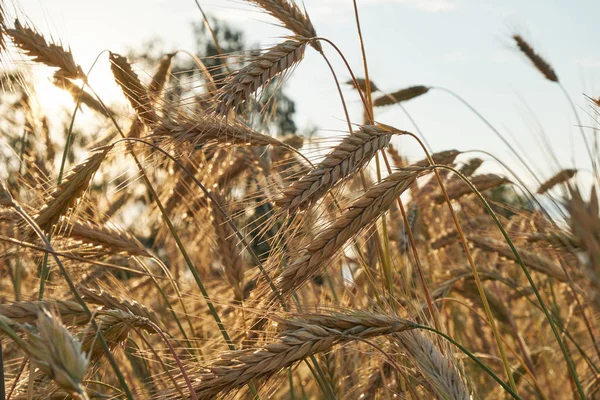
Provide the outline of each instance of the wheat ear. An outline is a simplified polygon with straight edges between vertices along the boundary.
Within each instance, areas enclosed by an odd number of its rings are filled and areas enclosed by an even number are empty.
[[[421,175],[425,173],[428,169],[417,167],[413,167],[391,174],[379,183],[371,187],[348,207],[337,220],[317,234],[305,250],[300,253],[293,263],[283,270],[277,281],[277,285],[283,297],[289,296],[293,290],[299,287],[317,273],[322,266],[336,254],[345,244],[348,240],[355,236],[372,223],[381,215],[386,212],[396,199]],[[276,300],[275,295],[271,294],[271,300]]]
[[[287,316],[275,319],[282,325],[281,330],[273,341],[259,348],[234,351],[222,354],[220,360],[206,368],[206,372],[197,377],[194,386],[196,393],[200,399],[212,399],[238,389],[252,380],[266,378],[308,357],[331,349],[337,344],[350,342],[357,339],[366,339],[404,331],[411,328],[411,322],[401,318],[373,313],[355,312],[349,314],[339,313],[328,315],[313,315]]]
[[[348,178],[365,166],[378,151],[383,149],[389,144],[392,134],[391,132],[375,126],[365,125],[348,136],[338,145],[313,169],[307,174],[287,188],[283,192],[275,202],[279,208],[291,212],[299,208],[306,208],[321,198],[333,187],[342,181]]]
[[[537,191],[537,194],[544,194],[555,186],[566,182],[572,178],[577,173],[577,169],[564,169],[559,172],[555,175],[546,181],[541,184]]]
[[[143,122],[148,125],[155,123],[158,118],[151,106],[147,89],[141,82],[139,78],[132,68],[131,65],[126,58],[118,54],[110,52],[111,70],[117,83],[121,88],[124,94]]]
[[[536,271],[540,272],[557,279],[562,282],[566,282],[566,277],[561,267],[544,257],[530,251],[520,249],[518,253],[525,264],[530,268]],[[512,249],[504,242],[481,236],[469,236],[469,241],[479,248],[486,251],[498,253],[499,255],[515,262],[518,262]]]
[[[65,215],[69,208],[72,207],[79,198],[87,189],[92,178],[99,168],[101,164],[112,147],[108,146],[98,151],[87,159],[73,168],[58,187],[51,193],[50,198],[42,207],[35,218],[36,224],[43,230],[48,232],[61,216]]]
[[[35,61],[58,69],[59,74],[65,77],[73,79],[86,79],[85,75],[79,65],[77,65],[70,50],[65,49],[60,45],[49,42],[38,32],[30,28],[22,26],[17,18],[14,29],[6,29],[7,35],[11,37],[16,46]]]
[[[212,219],[217,245],[217,249],[218,256],[223,267],[225,278],[233,289],[235,300],[239,302],[243,300],[244,273],[246,266],[242,256],[240,247],[238,245],[238,240],[228,222],[220,211],[214,205],[212,208]],[[217,194],[213,194],[215,200],[222,206],[224,203],[221,196]]]
[[[115,229],[105,225],[100,225],[90,221],[85,222],[74,222],[66,229],[64,235],[76,240],[108,250],[114,253],[124,253],[135,256],[141,256],[150,257],[149,253],[139,241],[129,233]]]
[[[520,36],[520,35],[516,34],[512,36],[518,47],[521,51],[544,76],[547,80],[554,82],[559,82],[558,77],[553,69],[548,62],[545,61],[542,57],[537,54],[531,45],[527,42]]]
[[[256,4],[265,10],[270,14],[277,19],[288,29],[297,35],[308,38],[318,37],[315,30],[307,14],[301,10],[293,0],[247,0]],[[322,52],[322,46],[317,40],[311,42],[311,46],[319,52]]]
[[[24,342],[18,343],[31,359],[34,364],[45,374],[56,382],[59,386],[77,399],[88,399],[87,395],[83,386],[83,380],[88,367],[88,360],[82,348],[81,342],[74,338],[57,317],[44,310],[40,310],[37,315],[36,329],[26,326],[27,336]]]
[[[391,105],[410,100],[420,96],[428,92],[430,88],[425,86],[413,86],[408,88],[402,89],[393,93],[383,95],[377,98],[373,101],[373,105],[376,107]]]
[[[251,95],[264,86],[277,76],[282,74],[299,62],[303,57],[305,48],[307,43],[307,39],[302,37],[297,37],[278,44],[252,60],[252,62],[234,73],[227,78],[225,83],[219,91],[218,98],[217,113],[225,115],[231,110],[236,108],[241,104],[249,99]]]
[[[256,146],[281,145],[280,141],[270,136],[257,132],[246,126],[238,122],[225,121],[214,116],[210,115],[200,115],[196,120],[183,122],[165,121],[153,130],[153,135],[165,137],[169,137],[176,141],[189,142],[193,144],[205,144],[211,142],[216,142],[222,144],[245,145]]]
[[[470,399],[469,391],[461,376],[455,363],[450,357],[450,353],[442,354],[432,341],[418,331],[402,332],[393,336],[397,339],[405,352],[413,362],[437,396],[442,399],[453,400],[466,400]]]
[[[480,191],[491,189],[510,182],[507,178],[493,174],[484,174],[471,177],[471,183]],[[453,200],[472,193],[471,188],[462,181],[457,181],[447,187],[447,192],[449,199]],[[432,201],[437,204],[441,204],[445,202],[445,196],[441,193],[436,195],[432,196]]]

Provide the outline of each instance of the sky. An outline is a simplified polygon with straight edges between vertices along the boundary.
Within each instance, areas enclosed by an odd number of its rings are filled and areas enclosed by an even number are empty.
[[[597,22],[600,6],[597,0],[560,1],[556,0],[359,0],[358,4],[370,76],[379,88],[389,93],[414,84],[448,88],[468,101],[531,163],[542,178],[548,178],[560,168],[549,158],[539,139],[543,131],[557,155],[561,169],[575,166],[581,169],[580,180],[590,176],[590,164],[571,108],[559,86],[544,79],[516,49],[510,37],[515,33],[521,33],[555,69],[562,84],[571,97],[584,125],[594,125],[592,109],[584,94],[600,98],[600,26]],[[86,71],[103,49],[123,52],[160,37],[165,53],[177,49],[194,50],[191,24],[201,17],[194,0],[126,0],[19,0],[12,9],[24,13],[39,30],[71,47],[77,61]],[[523,172],[502,142],[476,115],[446,92],[436,89],[403,105],[435,151],[451,149],[489,151]],[[285,92],[296,101],[299,133],[317,126],[321,136],[335,135],[347,129],[339,96],[333,78],[322,57],[310,48],[285,85]],[[305,0],[304,5],[319,36],[331,39],[341,50],[357,76],[364,77],[352,0]],[[245,32],[247,43],[263,46],[273,45],[290,33],[277,25],[276,21],[245,1],[200,0],[203,9],[210,15],[227,21]],[[104,96],[116,96],[117,90],[111,80],[107,58],[105,53],[91,74],[91,83]],[[415,127],[398,106],[376,109],[376,120],[406,130],[415,131]],[[362,109],[357,95],[346,85],[343,91],[354,123],[362,122]],[[393,141],[414,161],[424,155],[412,139],[398,138]],[[350,78],[338,55],[326,44],[325,51],[342,83]],[[487,169],[498,169],[497,164],[491,161],[484,163]],[[584,132],[593,143],[594,130]]]

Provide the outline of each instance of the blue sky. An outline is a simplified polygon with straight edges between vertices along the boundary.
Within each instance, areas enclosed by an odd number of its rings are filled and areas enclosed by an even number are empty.
[[[358,2],[372,80],[381,88],[389,92],[412,85],[443,86],[457,92],[472,104],[531,160],[544,178],[552,175],[557,169],[544,153],[537,138],[541,128],[546,133],[564,168],[572,166],[570,144],[574,140],[578,168],[590,167],[570,108],[558,86],[547,81],[515,50],[509,35],[518,31],[553,65],[561,81],[574,100],[584,124],[591,124],[593,120],[584,113],[591,108],[581,93],[600,97],[600,25],[597,20],[600,10],[599,1],[504,0],[499,1],[450,0],[367,0]],[[166,51],[180,48],[193,50],[191,22],[201,17],[193,0],[129,0],[125,1],[21,0],[19,6],[42,32],[51,34],[71,47],[77,60],[87,69],[97,54],[104,49],[122,52],[152,38],[161,37]],[[436,151],[454,148],[461,150],[485,149],[514,164],[508,151],[486,126],[462,105],[445,93],[436,90],[404,104]],[[297,67],[286,86],[286,92],[297,101],[299,125],[303,128],[318,126],[322,135],[339,135],[335,131],[345,129],[341,105],[334,83],[323,59],[309,48],[305,60]],[[363,76],[362,66],[351,0],[305,0],[305,6],[319,35],[335,42],[342,50],[358,76]],[[248,42],[265,46],[276,43],[287,31],[277,26],[274,20],[242,1],[200,0],[207,13],[226,20],[245,31]],[[412,131],[413,127],[397,106],[378,110],[376,120]],[[105,57],[93,74],[101,92],[111,95],[108,65]],[[347,87],[345,93],[354,123],[361,123],[361,108],[356,95]],[[325,48],[342,82],[350,77],[332,49]],[[423,157],[417,147],[408,139],[395,142],[414,159]],[[586,131],[591,141],[594,133]]]

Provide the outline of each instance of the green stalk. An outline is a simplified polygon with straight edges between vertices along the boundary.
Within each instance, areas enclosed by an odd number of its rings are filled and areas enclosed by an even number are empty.
[[[490,206],[488,202],[472,183],[461,173],[453,167],[441,165],[436,165],[434,168],[446,169],[456,174],[467,184],[480,200],[487,211],[490,215],[501,232],[505,240],[511,249],[523,271],[549,323],[557,342],[566,361],[570,373],[577,388],[579,395],[582,400],[586,398],[585,393],[580,381],[573,362],[569,355],[566,347],[560,336],[553,319],[550,314],[529,272],[516,248],[498,218],[496,214]]]

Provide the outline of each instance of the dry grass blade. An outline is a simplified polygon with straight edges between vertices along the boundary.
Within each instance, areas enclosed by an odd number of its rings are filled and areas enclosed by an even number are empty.
[[[480,191],[488,190],[510,182],[507,178],[493,174],[483,174],[481,175],[477,175],[471,178],[472,184]],[[461,180],[455,182],[447,187],[447,193],[449,198],[453,200],[472,193],[471,188]],[[437,204],[441,204],[445,202],[445,196],[442,194],[437,194],[432,197],[432,201]]]
[[[108,153],[112,147],[108,146],[96,152],[86,160],[73,168],[58,187],[51,193],[50,198],[42,207],[34,220],[42,230],[48,232],[61,216],[65,215],[69,208],[73,206],[79,198],[87,189],[90,182],[93,176],[97,171]]]
[[[72,79],[87,79],[81,68],[75,62],[72,54],[70,50],[65,49],[61,46],[47,41],[41,34],[30,28],[22,26],[17,18],[14,29],[6,29],[6,32],[18,48],[35,61],[46,65],[52,67],[58,68],[58,73],[63,76]]]
[[[544,257],[530,251],[520,249],[518,252],[526,266],[531,269],[542,273],[557,279],[562,282],[566,282],[566,277],[561,267]],[[486,237],[480,236],[471,236],[467,239],[477,247],[483,250],[497,253],[501,256],[518,263],[518,261],[512,250],[508,244],[504,242]]]
[[[218,98],[217,112],[225,116],[230,110],[235,109],[244,102],[248,100],[250,96],[264,86],[271,80],[292,67],[303,58],[305,48],[307,43],[307,39],[302,37],[295,37],[271,48],[267,51],[253,59],[251,63],[230,75],[227,79],[225,84],[220,90]]]
[[[537,191],[537,194],[544,194],[555,186],[566,182],[572,178],[578,171],[575,169],[564,169],[559,172],[555,175],[546,181],[541,184]]]
[[[520,35],[516,34],[512,36],[518,47],[521,51],[533,64],[544,76],[547,80],[554,82],[559,82],[558,77],[552,67],[540,56],[536,53],[532,46],[530,46]]]
[[[200,399],[212,399],[238,389],[252,380],[266,378],[308,357],[331,349],[337,344],[350,342],[359,338],[364,339],[401,332],[411,328],[411,322],[404,319],[385,315],[370,313],[352,313],[347,314],[339,313],[331,315],[304,315],[276,318],[282,325],[282,329],[273,341],[259,348],[235,351],[222,354],[219,361],[207,367],[204,373],[197,377],[193,388]]]
[[[467,400],[471,398],[470,393],[464,381],[461,376],[454,360],[450,359],[448,353],[444,354],[436,347],[434,343],[418,331],[410,331],[401,333],[394,335],[406,353],[430,386],[436,396],[442,399],[446,399]]]
[[[392,204],[417,178],[429,170],[422,168],[407,168],[407,169],[391,174],[379,183],[371,187],[345,210],[341,217],[317,234],[305,250],[301,252],[292,264],[283,270],[276,284],[284,298],[291,294],[293,290],[299,287],[318,272],[320,268],[338,252],[344,246],[346,242],[372,223],[382,214],[387,211]],[[276,296],[272,295],[270,299],[274,300]]]
[[[157,116],[151,106],[148,92],[135,73],[126,58],[118,54],[110,52],[111,70],[117,83],[121,88],[125,96],[136,111],[145,124],[149,125],[157,121]]]
[[[313,169],[307,174],[287,188],[283,192],[275,202],[279,208],[291,212],[299,208],[306,208],[324,196],[333,187],[351,176],[365,166],[378,151],[383,149],[390,143],[392,132],[370,125],[365,125],[348,136],[338,145]]]
[[[383,95],[377,98],[373,101],[373,105],[376,107],[391,105],[410,100],[420,96],[428,92],[430,88],[425,86],[413,86],[408,88],[402,89],[393,93]]]
[[[258,5],[282,23],[285,27],[299,36],[310,38],[318,37],[317,36],[316,32],[307,14],[301,10],[293,0],[247,0]],[[312,41],[311,44],[318,52],[322,52],[322,47],[319,41]]]

